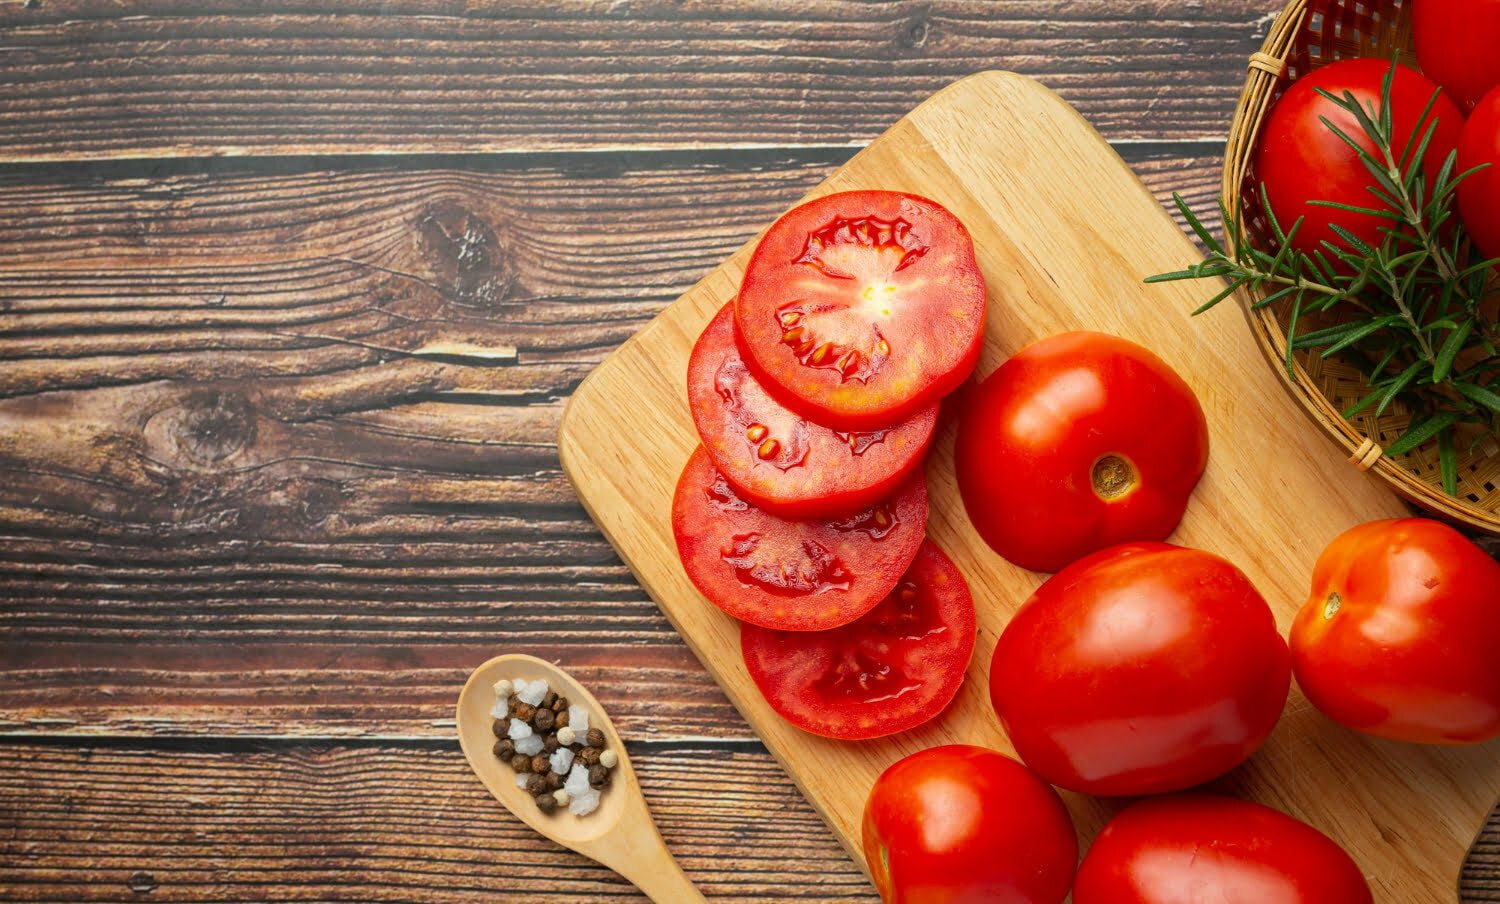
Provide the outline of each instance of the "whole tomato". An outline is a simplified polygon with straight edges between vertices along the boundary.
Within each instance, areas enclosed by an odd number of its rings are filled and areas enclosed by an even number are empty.
[[[1422,743],[1477,743],[1500,736],[1500,565],[1452,528],[1430,519],[1408,518],[1369,522],[1341,534],[1321,553],[1314,570],[1310,596],[1293,623],[1291,638],[1294,671],[1308,699],[1327,716],[1348,727],[1384,738]]]
[[[1100,832],[1079,869],[1072,904],[1349,904],[1371,904],[1372,894],[1359,867],[1339,845],[1311,826],[1261,804],[1207,794],[1183,794],[1141,801],[1123,810]]]
[[[1418,60],[1425,75],[1442,86],[1465,111],[1472,109],[1482,96],[1500,82],[1500,54],[1495,51],[1500,45],[1500,0],[1416,0],[1411,12],[1414,43]]]
[[[1120,338],[1093,332],[1068,332],[1032,343],[1005,362],[965,399],[955,453],[959,488],[971,521],[988,544],[1007,560],[1031,570],[1053,572],[1084,555],[1124,541],[1165,539],[1176,527],[1207,462],[1208,434],[1203,412],[1191,389],[1166,363],[1145,348]]]
[[[1326,241],[1348,248],[1328,224],[1336,223],[1370,246],[1379,247],[1384,237],[1380,227],[1390,225],[1390,219],[1308,204],[1312,201],[1329,201],[1365,208],[1381,209],[1382,203],[1368,190],[1374,180],[1355,152],[1319,119],[1326,118],[1373,154],[1376,150],[1353,115],[1317,92],[1321,88],[1341,98],[1347,90],[1362,104],[1379,109],[1383,81],[1392,64],[1388,60],[1354,59],[1337,62],[1312,71],[1292,84],[1270,112],[1262,128],[1254,162],[1254,177],[1264,183],[1269,204],[1282,227],[1289,231],[1299,216],[1305,219],[1292,244],[1309,255]],[[1439,96],[1426,117],[1419,119],[1439,87],[1414,70],[1397,65],[1391,92],[1394,144],[1398,156],[1415,132],[1419,137],[1435,117],[1437,124],[1423,159],[1429,186],[1457,143],[1464,116],[1447,94]]]
[[[1073,823],[1058,794],[1018,762],[995,751],[973,746],[952,745],[922,750],[895,763],[880,776],[871,791],[863,815],[862,847],[876,886],[886,904],[1060,904],[1069,893],[1079,853]]]
[[[1267,604],[1240,569],[1216,555],[1161,543],[1138,543],[1116,546],[1080,560],[1052,577],[1021,607],[998,640],[990,674],[992,702],[1021,759],[1047,781],[1068,789],[1096,795],[1138,795],[1185,789],[1219,776],[1248,758],[1268,738],[1282,711],[1290,684],[1289,654]]]
[[[1500,86],[1483,97],[1467,121],[1460,135],[1456,172],[1461,173],[1482,165],[1487,167],[1466,177],[1459,185],[1458,196],[1459,210],[1464,226],[1484,257],[1500,257]]]

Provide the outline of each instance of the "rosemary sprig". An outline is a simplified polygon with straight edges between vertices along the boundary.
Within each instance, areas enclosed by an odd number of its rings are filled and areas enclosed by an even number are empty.
[[[1211,278],[1228,282],[1193,313],[1202,314],[1242,288],[1263,296],[1252,306],[1289,305],[1285,367],[1293,373],[1297,350],[1317,349],[1322,357],[1336,356],[1363,371],[1371,392],[1341,413],[1349,419],[1374,404],[1378,417],[1398,398],[1413,412],[1409,428],[1383,451],[1395,457],[1435,442],[1443,485],[1449,494],[1456,494],[1458,435],[1461,425],[1471,435],[1467,449],[1500,432],[1500,339],[1489,300],[1495,294],[1498,259],[1469,261],[1469,242],[1453,211],[1459,184],[1479,168],[1456,173],[1456,152],[1450,152],[1430,182],[1424,164],[1437,123],[1434,119],[1398,147],[1390,101],[1394,62],[1383,81],[1379,109],[1360,103],[1350,91],[1340,96],[1319,89],[1319,93],[1353,117],[1365,142],[1323,116],[1322,123],[1353,150],[1370,175],[1373,204],[1367,208],[1323,200],[1312,204],[1382,218],[1380,245],[1372,246],[1336,224],[1329,226],[1343,244],[1324,242],[1309,254],[1293,246],[1304,219],[1284,229],[1272,210],[1263,184],[1258,194],[1269,228],[1268,249],[1256,248],[1238,215],[1219,203],[1226,239],[1217,241],[1178,193],[1174,203],[1206,250],[1205,258],[1185,269],[1147,277],[1146,283]],[[1303,332],[1302,321],[1338,308],[1336,325]],[[1418,122],[1425,122],[1438,96],[1435,92]]]

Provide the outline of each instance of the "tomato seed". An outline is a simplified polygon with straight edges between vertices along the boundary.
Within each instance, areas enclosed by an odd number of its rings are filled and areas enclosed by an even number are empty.
[[[757,450],[757,456],[763,460],[768,460],[776,456],[782,446],[775,438],[769,438],[760,444]]]
[[[755,443],[759,443],[766,438],[769,432],[769,428],[762,424],[756,423],[749,426],[746,431],[746,435],[749,441]]]
[[[780,322],[784,328],[789,328],[795,326],[802,318],[802,313],[794,311],[787,311],[780,315]]]
[[[794,327],[785,331],[782,337],[782,342],[790,344],[798,344],[803,341],[807,331],[805,327]]]
[[[823,343],[811,354],[810,363],[817,365],[821,365],[835,352],[832,343]]]

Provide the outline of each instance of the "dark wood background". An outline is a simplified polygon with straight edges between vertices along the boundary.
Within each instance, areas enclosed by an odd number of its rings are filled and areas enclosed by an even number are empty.
[[[1245,58],[1265,35],[1276,1],[1014,0],[1010,2],[462,2],[4,0],[0,15],[0,577],[0,895],[15,901],[558,901],[635,897],[616,876],[521,830],[469,775],[453,741],[452,701],[468,669],[500,649],[557,658],[592,684],[620,722],[668,841],[708,895],[726,900],[874,900],[869,886],[670,629],[584,514],[560,473],[553,439],[564,400],[593,365],[764,223],[933,90],[980,68],[1010,68],[1038,77],[1080,108],[1161,197],[1178,190],[1207,207]],[[1493,824],[1471,859],[1463,899],[1500,902],[1500,831]]]

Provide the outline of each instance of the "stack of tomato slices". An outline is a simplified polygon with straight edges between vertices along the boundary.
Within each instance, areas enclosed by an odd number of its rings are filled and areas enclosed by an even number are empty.
[[[959,689],[975,641],[975,615],[967,584],[950,559],[925,537],[928,489],[920,467],[934,433],[940,400],[965,380],[978,360],[985,314],[985,290],[968,232],[952,214],[931,200],[888,190],[830,194],[794,209],[771,226],[751,258],[737,298],[718,312],[694,345],[687,375],[692,417],[702,442],[682,471],[673,501],[673,531],[687,576],[711,603],[742,622],[742,648],[748,671],[774,710],[801,729],[837,739],[865,739],[904,731],[941,713]]]

